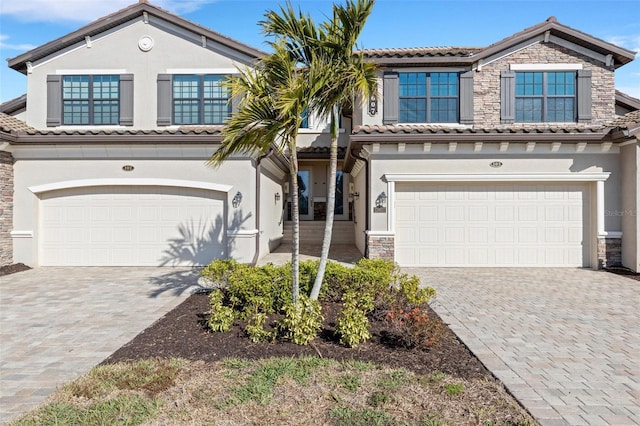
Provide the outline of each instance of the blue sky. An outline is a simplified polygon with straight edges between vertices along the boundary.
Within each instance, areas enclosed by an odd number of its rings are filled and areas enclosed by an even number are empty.
[[[640,51],[640,8],[637,0],[566,0],[544,1],[518,0],[479,0],[473,1],[451,0],[424,1],[420,0],[378,0],[360,39],[361,48],[437,46],[486,46],[553,16],[561,23],[631,50]],[[0,6],[0,57],[10,58],[75,30],[93,20],[136,2],[136,0],[3,0]],[[285,1],[259,0],[150,0],[154,4],[230,37],[258,48],[265,49],[264,38],[257,23],[268,9],[276,9]],[[26,77],[10,69],[4,61],[0,67],[0,102],[12,99],[26,92]],[[616,71],[616,88],[640,99],[640,54],[637,59]],[[331,12],[332,0],[292,0],[293,5],[311,13],[318,21]]]

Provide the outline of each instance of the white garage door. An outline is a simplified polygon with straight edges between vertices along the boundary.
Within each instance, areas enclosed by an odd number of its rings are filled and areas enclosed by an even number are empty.
[[[512,184],[398,183],[396,187],[396,261],[403,266],[588,266],[588,212],[588,192],[585,184]]]
[[[39,259],[42,266],[126,266],[199,265],[206,264],[213,259],[225,256],[224,199],[221,193],[199,189],[137,186],[107,186],[99,187],[67,189],[49,192],[41,195]]]

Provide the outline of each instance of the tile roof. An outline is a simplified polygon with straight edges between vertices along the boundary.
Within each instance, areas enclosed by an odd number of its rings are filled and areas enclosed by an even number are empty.
[[[302,156],[306,157],[317,156],[328,156],[330,153],[330,147],[315,147],[311,146],[309,147],[301,147],[297,148],[297,153]],[[346,147],[338,147],[338,158],[344,158],[346,151]]]
[[[221,135],[223,126],[179,126],[181,127],[162,129],[140,129],[118,128],[85,128],[79,129],[69,128],[46,130],[40,130],[30,127],[27,129],[16,129],[28,135],[48,136],[63,135],[73,136],[82,135],[179,135]]]
[[[0,131],[7,133],[12,133],[24,131],[35,131],[35,129],[25,123],[25,122],[5,113],[0,112]]]
[[[453,56],[458,57],[468,57],[483,50],[483,48],[471,47],[416,47],[412,48],[391,48],[369,49],[361,50],[355,53],[360,53],[364,56],[370,58],[412,57],[449,57]]]
[[[611,127],[624,128],[628,129],[636,126],[640,125],[640,110],[636,110],[619,117],[611,123]]]

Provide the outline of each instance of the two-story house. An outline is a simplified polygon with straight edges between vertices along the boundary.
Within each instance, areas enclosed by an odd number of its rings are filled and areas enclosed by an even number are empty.
[[[379,65],[379,96],[361,100],[342,122],[336,213],[341,235],[347,234],[364,256],[393,258],[402,266],[552,266],[597,267],[619,263],[640,270],[639,217],[640,159],[638,101],[614,90],[614,70],[634,59],[634,53],[565,26],[551,19],[485,48],[437,48],[366,50],[361,53]],[[0,106],[0,175],[3,179],[0,231],[0,260],[35,265],[203,265],[216,258],[232,257],[245,262],[254,262],[281,244],[287,217],[288,171],[286,155],[275,151],[261,156],[236,156],[215,170],[204,163],[221,143],[221,128],[236,106],[220,83],[240,66],[250,65],[264,53],[142,1],[8,61],[10,67],[27,75],[28,94]],[[329,141],[326,125],[310,114],[299,136],[301,220],[324,221]]]

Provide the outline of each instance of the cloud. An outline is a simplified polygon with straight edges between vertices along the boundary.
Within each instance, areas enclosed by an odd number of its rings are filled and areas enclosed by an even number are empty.
[[[137,0],[112,0],[108,1],[102,0],[15,0],[13,1],[4,1],[0,11],[0,15],[10,16],[24,22],[50,22],[69,21],[86,23],[107,15],[135,3]],[[216,0],[153,0],[152,4],[178,14],[184,14],[194,11]]]
[[[620,46],[625,48],[636,52],[640,52],[640,34],[633,35],[615,36],[608,37],[607,41],[615,45]]]
[[[9,40],[9,36],[0,33],[0,50],[8,50],[27,51],[35,48],[36,46],[31,44],[23,43],[13,44],[6,41]]]

